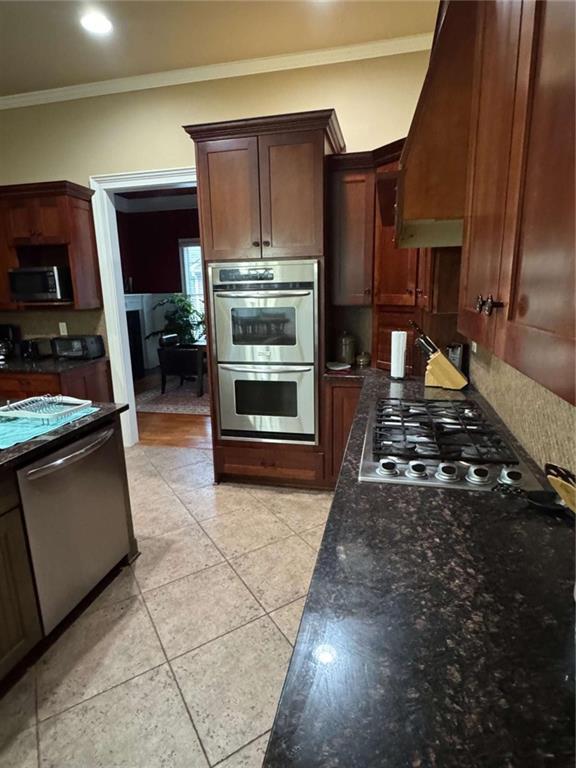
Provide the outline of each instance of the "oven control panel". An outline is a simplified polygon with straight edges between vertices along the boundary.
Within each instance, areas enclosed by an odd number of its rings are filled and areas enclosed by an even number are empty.
[[[274,271],[270,268],[250,268],[246,269],[230,268],[218,269],[218,282],[223,283],[255,282],[257,281],[274,280]]]

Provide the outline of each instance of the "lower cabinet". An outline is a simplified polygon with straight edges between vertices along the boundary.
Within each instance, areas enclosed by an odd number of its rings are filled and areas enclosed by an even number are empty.
[[[81,365],[60,373],[12,372],[0,373],[0,400],[14,400],[38,395],[51,394],[61,394],[99,402],[109,402],[112,398],[112,394],[108,361],[103,359],[85,365]]]
[[[328,453],[326,465],[326,484],[335,485],[338,477],[356,410],[362,386],[362,379],[344,378],[340,381],[328,380],[324,382],[323,389],[325,443],[328,447]]]
[[[0,515],[0,679],[8,673],[42,637],[42,633],[36,601],[31,565],[29,560],[20,508],[18,507]]]
[[[263,443],[254,447],[238,446],[216,446],[214,450],[214,468],[216,480],[227,479],[261,480],[266,482],[304,487],[321,487],[324,483],[324,466],[325,456],[322,451],[304,446],[288,446],[281,444]]]

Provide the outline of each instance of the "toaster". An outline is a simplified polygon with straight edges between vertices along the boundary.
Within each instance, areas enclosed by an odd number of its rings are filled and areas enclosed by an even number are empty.
[[[51,344],[53,356],[57,358],[72,359],[93,359],[105,356],[105,349],[102,335],[81,335],[73,336],[69,336],[60,336],[52,338]]]

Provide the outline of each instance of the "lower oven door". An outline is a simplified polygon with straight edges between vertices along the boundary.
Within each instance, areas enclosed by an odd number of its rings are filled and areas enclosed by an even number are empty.
[[[315,391],[315,381],[314,366],[275,366],[218,364],[219,388],[220,432],[222,437],[232,439],[236,438],[262,440],[293,441],[316,444]]]

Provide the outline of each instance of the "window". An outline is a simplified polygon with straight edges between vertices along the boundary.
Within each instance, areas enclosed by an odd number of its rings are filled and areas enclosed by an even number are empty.
[[[200,244],[199,240],[179,240],[182,286],[182,292],[186,294],[190,299],[194,307],[200,312],[205,312],[202,268],[202,257]]]

